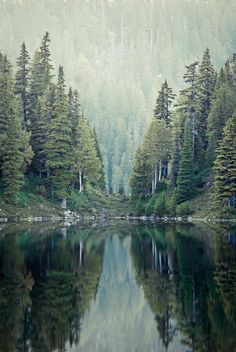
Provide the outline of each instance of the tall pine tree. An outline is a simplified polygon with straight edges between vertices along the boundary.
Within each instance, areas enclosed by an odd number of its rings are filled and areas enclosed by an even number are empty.
[[[214,166],[214,200],[218,208],[222,210],[222,207],[229,206],[236,208],[236,113],[230,118],[229,118],[224,129],[223,135],[223,139],[220,141],[218,150],[217,151],[217,157]]]
[[[48,139],[46,145],[46,165],[49,171],[51,186],[51,193],[54,194],[65,203],[66,195],[66,191],[71,182],[72,176],[73,155],[72,152],[72,123],[68,116],[68,100],[65,91],[65,84],[63,68],[60,65],[59,69],[55,95],[55,101],[52,115],[48,131]]]
[[[193,179],[194,173],[193,150],[192,130],[191,132],[192,127],[189,119],[186,119],[185,125],[183,145],[180,156],[180,162],[179,171],[177,179],[177,188],[176,199],[178,203],[186,201],[193,195],[194,189],[194,184]]]
[[[30,58],[24,42],[23,41],[19,58],[17,60],[17,70],[15,78],[15,94],[20,96],[24,121],[26,128],[29,124],[29,76],[30,70],[29,66]]]

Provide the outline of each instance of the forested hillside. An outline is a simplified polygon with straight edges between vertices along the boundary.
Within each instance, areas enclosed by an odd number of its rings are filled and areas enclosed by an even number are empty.
[[[165,78],[176,93],[183,87],[182,77],[185,71],[184,64],[201,59],[201,53],[209,46],[215,68],[219,69],[236,48],[235,18],[236,4],[235,0],[122,0],[63,0],[40,1],[26,0],[0,0],[0,35],[1,51],[6,53],[12,62],[16,62],[20,45],[25,42],[31,58],[44,33],[48,30],[52,38],[51,53],[52,63],[58,71],[60,63],[64,66],[67,86],[72,86],[79,91],[85,115],[96,128],[98,138],[101,142],[109,188],[115,192],[124,190],[129,193],[129,182],[132,160],[146,128],[151,119],[156,94]]]
[[[236,53],[231,57],[218,72],[214,68],[211,59],[209,49],[206,49],[200,62],[196,61],[186,66],[186,71],[183,77],[184,87],[176,98],[167,82],[164,82],[157,97],[153,118],[141,145],[137,150],[131,183],[132,195],[137,204],[137,212],[160,215],[186,215],[191,214],[189,200],[201,193],[210,193],[211,210],[218,212],[221,216],[229,210],[236,208]]]
[[[30,184],[41,195],[62,202],[63,207],[66,207],[66,199],[69,191],[76,190],[81,193],[88,182],[105,190],[105,183],[102,158],[95,131],[90,126],[81,110],[78,92],[72,88],[66,89],[63,66],[59,66],[58,73],[55,72],[52,63],[50,51],[50,33],[46,32],[39,48],[35,52],[31,60],[25,44],[22,44],[20,53],[16,64],[14,77],[12,65],[7,57],[0,53],[0,160],[1,172],[0,176],[1,192],[7,203],[18,204],[19,200],[19,193],[24,185],[28,193]]]

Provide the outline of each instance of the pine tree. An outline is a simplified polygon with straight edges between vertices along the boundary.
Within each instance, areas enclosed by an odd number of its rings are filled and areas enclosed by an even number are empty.
[[[78,119],[76,138],[76,142],[74,152],[75,159],[74,166],[74,173],[76,182],[79,187],[79,191],[82,192],[84,188],[84,184],[88,181],[93,182],[98,182],[101,176],[101,163],[97,155],[96,147],[95,145],[95,141],[93,137],[93,133],[83,115]]]
[[[46,100],[45,96],[40,96],[42,97],[38,97],[37,108],[36,112],[37,118],[32,126],[32,134],[33,138],[31,138],[31,144],[34,151],[34,155],[31,166],[32,166],[33,170],[37,172],[41,178],[43,172],[46,173],[46,156],[47,152],[46,148],[48,132],[49,125],[49,121],[47,119],[47,113]]]
[[[7,124],[6,137],[4,143],[3,156],[2,173],[4,188],[4,194],[8,202],[13,203],[18,203],[18,193],[24,183],[24,172],[26,167],[30,161],[32,156],[32,151],[29,145],[29,134],[22,130],[22,123],[20,115],[17,112],[17,104],[13,98],[11,104],[16,104],[15,106],[13,105],[9,110],[9,114],[7,118]]]
[[[48,139],[46,145],[46,166],[49,170],[51,185],[51,193],[55,195],[64,202],[66,197],[66,191],[71,182],[72,176],[73,155],[72,152],[72,123],[68,116],[68,101],[65,92],[65,85],[63,69],[61,65],[59,68],[55,96],[55,101],[52,115],[48,131]]]
[[[147,159],[144,154],[144,151],[142,147],[139,147],[136,152],[132,174],[130,179],[131,195],[133,199],[137,199],[140,196],[144,196],[148,195],[151,191],[151,186],[150,188],[151,180],[151,169],[150,165],[147,164]]]
[[[197,138],[203,150],[199,150],[198,159],[201,164],[201,159],[204,159],[204,153],[207,148],[207,133],[206,135],[207,127],[207,120],[211,109],[213,92],[214,91],[216,76],[211,60],[209,49],[207,48],[203,56],[202,61],[199,67],[199,76],[198,80],[199,88],[199,98],[200,106],[196,129],[197,129]]]
[[[101,169],[100,172],[100,178],[98,182],[98,186],[103,190],[107,189],[106,188],[106,184],[104,168],[103,158],[102,155],[99,142],[98,141],[97,135],[95,127],[94,126],[93,132],[93,136],[95,143],[95,147],[98,159],[100,160]],[[119,191],[120,195],[121,193],[121,188]],[[121,187],[122,189],[122,184]]]
[[[196,153],[195,154],[196,143],[195,143],[197,131],[196,128],[196,124],[199,105],[199,101],[198,80],[198,76],[197,72],[198,62],[195,62],[186,67],[186,72],[184,76],[183,75],[184,80],[187,85],[185,89],[180,92],[180,102],[178,106],[183,116],[183,122],[184,124],[186,119],[189,119],[190,124],[191,128],[192,139],[192,143],[194,150],[194,158]]]
[[[17,201],[17,194],[23,184],[24,174],[25,169],[32,156],[32,152],[29,143],[29,134],[22,130],[23,123],[20,112],[19,104],[14,95],[14,83],[11,65],[7,58],[5,56],[1,62],[0,77],[0,122],[1,126],[0,143],[1,169],[4,188],[4,193],[8,201],[16,203]]]
[[[219,210],[223,207],[231,205],[236,208],[236,114],[229,118],[224,129],[222,142],[221,140],[217,152],[217,157],[214,166],[214,199]]]
[[[33,61],[31,66],[30,81],[29,95],[30,101],[29,109],[30,111],[30,124],[32,125],[35,121],[37,118],[37,113],[36,115],[38,101],[38,97],[43,95],[45,91],[44,89],[43,72],[41,58],[40,54],[38,50],[36,50],[34,56]]]
[[[154,111],[154,118],[164,120],[167,126],[168,125],[169,125],[171,118],[171,113],[170,109],[172,104],[175,97],[175,94],[173,94],[173,90],[168,85],[167,81],[165,79],[165,81],[162,85],[157,97],[156,104]]]
[[[21,100],[22,107],[22,111],[24,119],[25,126],[29,125],[29,76],[30,70],[29,66],[30,58],[24,42],[23,41],[19,58],[17,60],[17,70],[15,78],[15,94],[20,96]]]
[[[2,146],[3,140],[4,140],[7,127],[7,119],[9,107],[11,103],[12,99],[12,94],[13,78],[11,74],[11,66],[6,56],[2,56],[0,64],[0,146]]]
[[[42,72],[43,78],[43,86],[45,91],[47,88],[51,83],[52,78],[53,76],[52,72],[53,68],[53,66],[51,63],[51,56],[49,47],[51,42],[50,37],[48,32],[46,32],[41,42],[39,53],[41,61]]]
[[[178,176],[177,181],[177,188],[176,199],[178,203],[183,202],[187,200],[193,195],[194,189],[194,185],[193,178],[194,174],[193,151],[192,136],[191,129],[191,125],[189,119],[185,123],[184,137],[183,146],[180,156],[180,163]]]
[[[231,117],[234,112],[236,108],[236,95],[232,89],[225,83],[219,84],[219,81],[217,84],[217,89],[215,90],[214,97],[211,110],[208,118],[207,125],[207,133],[209,142],[207,154],[207,158],[209,166],[212,166],[212,164],[215,159],[216,154],[216,150],[219,144],[219,141],[222,139],[223,129],[229,117]],[[222,74],[219,79],[222,81]]]

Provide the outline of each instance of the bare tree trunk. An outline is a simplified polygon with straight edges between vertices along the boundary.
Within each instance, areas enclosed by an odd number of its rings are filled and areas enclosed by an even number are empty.
[[[162,175],[162,162],[160,159],[159,164],[159,183],[161,181]]]
[[[157,184],[157,174],[158,172],[157,167],[157,163],[155,164],[154,177],[154,188],[156,192]]]
[[[80,170],[79,175],[79,192],[81,193],[83,190],[82,173]]]

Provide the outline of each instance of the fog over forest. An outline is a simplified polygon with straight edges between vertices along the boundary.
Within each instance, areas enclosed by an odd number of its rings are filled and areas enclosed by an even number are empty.
[[[204,50],[209,47],[214,65],[218,69],[233,52],[236,46],[235,22],[236,18],[236,0],[81,0],[0,0],[0,50],[14,62],[19,55],[20,46],[24,40],[32,58],[34,51],[38,46],[43,35],[48,30],[50,34],[53,63],[57,69],[59,64],[64,65],[67,85],[78,89],[85,116],[89,119],[91,126],[95,125],[102,148],[109,186],[115,193],[123,188],[127,194],[129,190],[129,179],[135,152],[142,139],[145,130],[151,118],[157,93],[165,78],[176,93],[180,87],[185,70],[185,66],[201,58]]]

